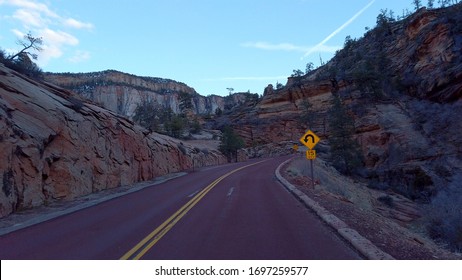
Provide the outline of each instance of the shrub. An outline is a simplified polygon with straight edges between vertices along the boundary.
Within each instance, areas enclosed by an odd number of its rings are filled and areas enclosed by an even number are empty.
[[[203,148],[201,151],[204,155],[208,155],[209,154],[209,150],[207,148]]]
[[[70,96],[68,99],[68,100],[71,104],[70,108],[71,108],[76,111],[79,112],[84,105],[84,102],[80,99],[73,96]]]
[[[429,206],[429,221],[427,226],[428,234],[434,239],[448,244],[449,248],[455,251],[462,252],[462,207],[459,206],[462,205],[462,175],[454,177],[452,183],[447,188],[436,195]]]
[[[391,208],[394,207],[394,201],[392,197],[388,195],[383,196],[379,197],[376,199],[381,202],[387,206]]]

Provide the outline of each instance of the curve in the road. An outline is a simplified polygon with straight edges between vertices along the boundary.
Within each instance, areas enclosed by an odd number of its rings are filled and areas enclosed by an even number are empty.
[[[179,221],[211,190],[220,182],[224,179],[232,174],[241,170],[248,167],[259,164],[265,161],[265,160],[246,165],[242,167],[237,168],[223,175],[214,181],[197,194],[164,222],[160,226],[155,229],[148,235],[136,245],[121,257],[122,260],[132,259],[136,260],[141,258],[148,251],[172,228]]]

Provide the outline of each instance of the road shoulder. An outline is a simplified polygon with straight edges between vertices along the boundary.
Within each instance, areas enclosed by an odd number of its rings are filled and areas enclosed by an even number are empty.
[[[364,185],[349,178],[341,176],[323,161],[319,159],[315,165],[315,177],[317,181],[313,189],[310,179],[305,176],[307,166],[303,158],[292,158],[279,166],[276,176],[281,179],[284,185],[309,208],[313,209],[326,223],[330,225],[341,235],[360,251],[368,249],[372,256],[365,255],[372,259],[388,259],[383,257],[391,256],[397,259],[426,260],[451,260],[462,259],[461,255],[450,252],[419,233],[420,229],[416,227],[419,220],[411,219],[406,215],[412,212],[407,209],[404,213],[401,206],[411,206],[402,202],[400,198],[393,196],[395,204],[392,208],[386,207],[377,198],[384,194],[370,189]],[[385,256],[374,248],[376,248],[389,256]],[[291,184],[288,188],[286,184]]]
[[[278,166],[275,172],[277,178],[289,192],[293,194],[298,199],[307,207],[313,210],[323,221],[334,229],[341,236],[351,244],[351,245],[368,259],[375,260],[393,260],[394,258],[381,250],[370,241],[359,234],[358,232],[351,228],[343,221],[328,211],[318,203],[310,198],[287,180],[281,175],[281,167],[293,159],[289,159]]]

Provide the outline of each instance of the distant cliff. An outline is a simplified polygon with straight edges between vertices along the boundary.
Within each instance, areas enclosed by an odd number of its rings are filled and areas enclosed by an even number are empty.
[[[165,108],[170,108],[176,113],[180,113],[180,94],[185,93],[191,96],[193,114],[201,115],[214,115],[218,107],[223,111],[227,108],[231,108],[242,104],[245,100],[245,94],[241,94],[237,93],[226,97],[216,95],[204,96],[200,95],[192,88],[183,83],[168,79],[148,77],[142,77],[111,70],[89,73],[45,73],[45,80],[77,93],[83,97],[119,114],[131,117],[138,104],[147,100],[154,100],[161,106]]]

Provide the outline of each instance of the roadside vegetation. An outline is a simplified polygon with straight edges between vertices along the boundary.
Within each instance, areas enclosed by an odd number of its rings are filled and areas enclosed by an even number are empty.
[[[462,207],[461,176],[454,176],[446,186],[431,178],[433,171],[448,180],[449,176],[440,170],[431,170],[435,166],[430,164],[425,168],[417,166],[406,169],[391,165],[385,166],[380,170],[364,169],[364,161],[360,145],[355,139],[355,124],[352,117],[358,119],[365,114],[364,103],[379,104],[396,102],[404,92],[413,97],[417,95],[418,89],[416,84],[419,80],[407,72],[399,73],[392,66],[392,61],[385,50],[401,22],[406,25],[414,11],[404,10],[400,14],[384,8],[377,17],[375,29],[366,27],[365,37],[357,39],[347,36],[342,49],[338,51],[332,60],[326,63],[322,62],[316,70],[311,62],[306,65],[306,71],[294,70],[291,76],[295,82],[292,86],[296,87],[305,81],[330,81],[332,85],[332,98],[331,109],[327,112],[329,149],[326,157],[335,169],[345,175],[358,175],[357,179],[368,179],[368,187],[382,191],[400,194],[415,202],[425,209],[422,220],[424,230],[428,236],[455,252],[462,252]],[[440,0],[418,1],[412,1],[414,10],[421,12],[424,7],[429,10],[459,5],[447,11],[442,20],[454,23],[460,21],[461,1]],[[312,123],[320,124],[312,110],[308,99],[303,101],[299,123],[313,127]],[[392,209],[394,205],[393,198],[386,193],[378,201]],[[462,30],[461,24],[456,24],[452,32],[459,35]],[[453,69],[460,66],[454,59],[447,67]],[[407,151],[399,150],[390,156],[400,156]],[[276,91],[285,88],[281,85],[277,84]],[[363,103],[355,102],[361,98]]]
[[[238,159],[238,150],[244,147],[245,145],[244,141],[230,126],[226,126],[222,131],[222,135],[219,146],[219,150],[227,157],[228,162],[236,161],[237,163]]]
[[[329,121],[330,135],[328,139],[330,147],[330,159],[334,167],[343,174],[350,175],[354,174],[360,167],[363,167],[362,153],[359,144],[352,138],[355,132],[354,121],[352,117],[348,113],[344,107],[340,98],[338,95],[334,95],[332,102],[332,106],[329,112]]]
[[[431,238],[440,242],[456,252],[462,253],[462,175],[458,175],[453,178],[451,183],[447,187],[447,188],[441,191],[435,196],[430,204],[426,206],[427,215],[426,219],[426,229]]]
[[[170,108],[166,108],[160,105],[155,101],[147,98],[140,103],[135,110],[133,118],[134,122],[151,131],[181,139],[187,139],[190,133],[197,134],[201,132],[202,126],[197,116],[192,117],[190,111],[192,107],[191,98],[189,94],[186,93],[182,95],[180,93],[180,105],[181,113],[177,114]]]

